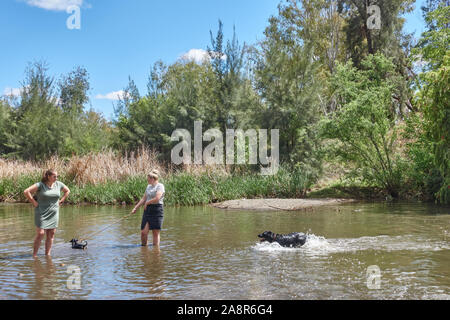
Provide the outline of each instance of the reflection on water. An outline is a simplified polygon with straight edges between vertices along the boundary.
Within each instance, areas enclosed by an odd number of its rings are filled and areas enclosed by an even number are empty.
[[[39,299],[45,297],[53,296],[57,293],[54,288],[51,284],[54,282],[54,278],[56,270],[51,257],[45,256],[42,260],[40,259],[33,259],[31,263],[32,264],[31,268],[33,272],[34,283],[31,284],[31,290],[29,290],[35,294],[29,298],[34,299]]]
[[[63,207],[51,257],[44,256],[42,247],[36,260],[31,256],[34,231],[32,209],[25,205],[0,205],[0,299],[450,299],[450,243],[448,235],[450,223],[449,208],[416,204],[363,204],[359,203],[319,208],[312,211],[280,212],[227,211],[206,207],[184,208],[166,208],[160,247],[140,247],[140,213],[126,219],[90,239],[88,250],[73,250],[68,240],[89,235],[115,222],[130,211],[128,207]],[[308,234],[307,244],[300,248],[284,248],[275,243],[260,242],[256,235],[267,229],[277,233],[304,232]],[[374,290],[367,287],[367,267],[377,265],[381,272],[380,289]],[[71,272],[74,268],[79,271],[80,288],[68,288],[68,280],[76,275]]]

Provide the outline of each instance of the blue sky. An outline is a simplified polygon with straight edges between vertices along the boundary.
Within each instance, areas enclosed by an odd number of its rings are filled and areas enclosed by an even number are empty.
[[[269,17],[277,14],[277,6],[280,0],[140,0],[0,0],[0,38],[3,44],[0,50],[0,94],[16,92],[24,78],[24,71],[29,61],[44,60],[50,65],[49,73],[57,77],[71,71],[76,66],[83,66],[89,71],[91,88],[90,93],[92,107],[108,119],[112,119],[114,96],[128,84],[128,75],[134,80],[142,93],[146,93],[147,78],[152,64],[160,59],[167,64],[171,64],[188,52],[199,53],[199,49],[205,49],[210,43],[209,29],[216,33],[219,19],[223,21],[225,39],[231,39],[234,24],[240,42],[252,44],[263,38],[263,33]],[[418,37],[423,30],[423,21],[419,5],[425,0],[417,0],[415,11],[407,16],[406,30],[412,32]],[[81,9],[80,29],[68,29],[65,22],[72,15],[64,10],[70,4],[77,4]]]

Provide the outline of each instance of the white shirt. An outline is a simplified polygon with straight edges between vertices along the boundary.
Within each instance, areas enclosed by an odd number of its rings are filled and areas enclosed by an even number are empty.
[[[150,183],[147,187],[145,192],[146,196],[146,202],[156,197],[156,193],[159,191],[163,192],[162,193],[162,195],[158,202],[159,204],[163,204],[163,200],[165,192],[164,184],[158,183],[154,186],[153,187]]]

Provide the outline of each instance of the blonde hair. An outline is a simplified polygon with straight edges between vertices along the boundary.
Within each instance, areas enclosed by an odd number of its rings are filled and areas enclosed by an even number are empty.
[[[159,171],[155,169],[151,171],[148,175],[148,177],[154,178],[156,180],[160,179],[159,178]]]

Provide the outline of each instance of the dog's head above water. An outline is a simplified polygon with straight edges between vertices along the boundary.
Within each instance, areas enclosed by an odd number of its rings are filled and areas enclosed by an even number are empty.
[[[264,241],[273,242],[273,241],[276,236],[277,235],[270,231],[265,231],[257,236],[262,239],[259,241],[263,242]]]

